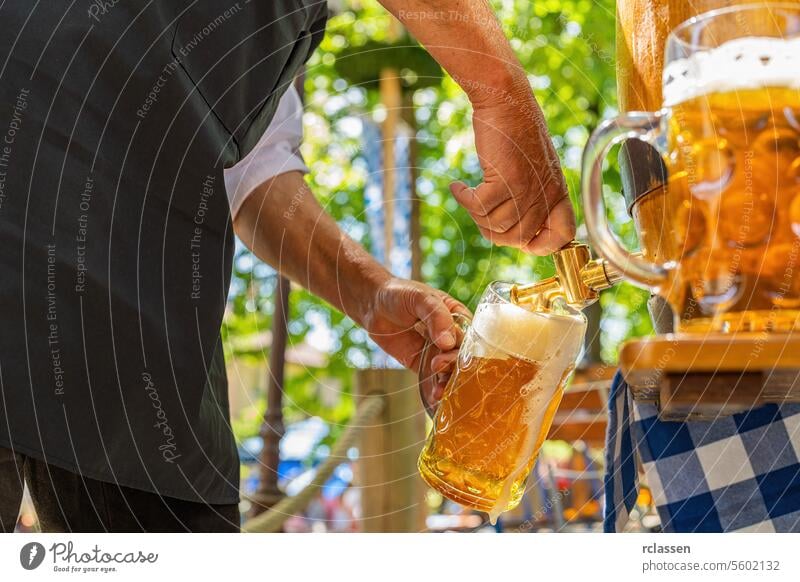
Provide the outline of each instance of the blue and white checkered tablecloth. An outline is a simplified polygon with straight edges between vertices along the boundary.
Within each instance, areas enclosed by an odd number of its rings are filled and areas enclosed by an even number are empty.
[[[623,531],[638,495],[637,454],[643,466],[646,481],[652,491],[664,532],[722,532],[735,531],[780,532],[800,532],[800,405],[770,405],[710,422],[661,422],[654,405],[635,403],[626,385],[618,374],[612,385],[609,406],[609,430],[607,440],[605,490],[605,532]]]

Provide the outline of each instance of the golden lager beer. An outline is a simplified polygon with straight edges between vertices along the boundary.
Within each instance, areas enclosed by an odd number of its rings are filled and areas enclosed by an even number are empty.
[[[766,3],[732,7],[705,13],[676,28],[669,36],[663,76],[663,109],[655,113],[630,113],[605,123],[590,139],[584,158],[583,189],[587,227],[598,252],[628,278],[655,290],[671,304],[677,332],[790,332],[800,327],[800,5]],[[656,182],[631,206],[639,231],[644,258],[635,256],[620,247],[607,226],[602,197],[602,160],[612,145],[633,137],[647,141],[661,153],[668,178],[665,190]]]
[[[565,385],[583,343],[585,320],[581,314],[572,312],[550,313],[532,312],[508,301],[508,285],[494,283],[487,291],[464,338],[455,370],[449,381],[433,420],[433,429],[419,459],[419,469],[426,482],[446,497],[468,507],[489,513],[493,522],[501,512],[516,507],[522,497],[527,477],[551,425]]]
[[[776,86],[749,88],[749,71],[742,70],[724,85],[702,95],[692,95],[672,104],[667,133],[668,204],[675,209],[673,224],[666,224],[662,235],[672,237],[673,259],[678,265],[669,287],[669,297],[684,332],[761,330],[790,331],[800,323],[800,130],[800,90],[780,85],[782,79],[775,79]],[[775,58],[792,49],[794,58],[800,61],[800,43],[778,40],[772,44],[740,42],[735,46],[722,46],[708,56],[709,60],[737,58],[737,48],[752,55],[775,54]]]

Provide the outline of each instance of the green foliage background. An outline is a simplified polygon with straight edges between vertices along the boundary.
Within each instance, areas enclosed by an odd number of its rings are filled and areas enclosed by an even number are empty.
[[[448,184],[457,178],[475,184],[481,179],[471,133],[469,102],[450,77],[432,79],[424,59],[409,58],[402,72],[415,89],[413,96],[418,127],[418,194],[422,200],[421,217],[424,281],[450,293],[472,308],[488,282],[495,280],[531,281],[552,274],[552,261],[489,245],[449,194]],[[602,119],[616,114],[616,87],[614,63],[615,9],[613,0],[493,0],[500,21],[527,74],[544,113],[562,162],[578,217],[582,220],[578,191],[580,152],[590,132]],[[381,111],[376,85],[367,80],[351,86],[339,73],[349,70],[346,61],[385,43],[390,18],[375,0],[339,2],[343,9],[329,21],[327,36],[307,67],[305,86],[306,102],[304,156],[312,171],[308,179],[314,192],[348,234],[369,247],[363,196],[366,173],[362,160],[358,118],[380,119]],[[366,335],[348,319],[302,289],[292,289],[290,311],[290,342],[299,343],[314,329],[330,337],[332,349],[326,370],[291,370],[286,384],[286,413],[288,421],[316,414],[333,424],[332,438],[351,414],[352,369],[370,363]],[[241,248],[237,256],[230,307],[224,332],[227,337],[249,335],[270,329],[275,273]],[[602,359],[614,363],[619,343],[628,337],[652,332],[645,306],[646,293],[623,283],[603,295]],[[616,161],[612,155],[606,177],[609,216],[618,234],[631,247],[636,246],[636,237],[622,200]],[[333,409],[320,404],[318,383],[333,380],[341,386],[346,396]],[[254,409],[246,418],[235,419],[238,436],[255,435],[261,410]],[[267,353],[238,354],[239,357],[266,358]]]

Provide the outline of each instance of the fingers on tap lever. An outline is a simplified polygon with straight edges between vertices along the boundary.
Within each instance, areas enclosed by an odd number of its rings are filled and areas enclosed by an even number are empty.
[[[456,182],[451,185],[451,191],[456,200],[469,212],[483,236],[494,244],[519,248],[528,253],[542,256],[547,255],[561,248],[575,237],[575,217],[566,189],[559,186],[553,194],[531,194],[516,195],[506,186],[485,183],[473,188],[461,182]]]

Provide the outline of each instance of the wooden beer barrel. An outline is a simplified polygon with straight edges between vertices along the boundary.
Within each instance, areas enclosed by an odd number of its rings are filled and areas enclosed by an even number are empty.
[[[617,0],[617,70],[619,106],[621,111],[656,111],[661,108],[662,96],[661,85],[666,41],[670,31],[687,19],[708,11],[731,6],[759,3],[753,0]],[[800,4],[800,0],[781,1],[787,4]]]

